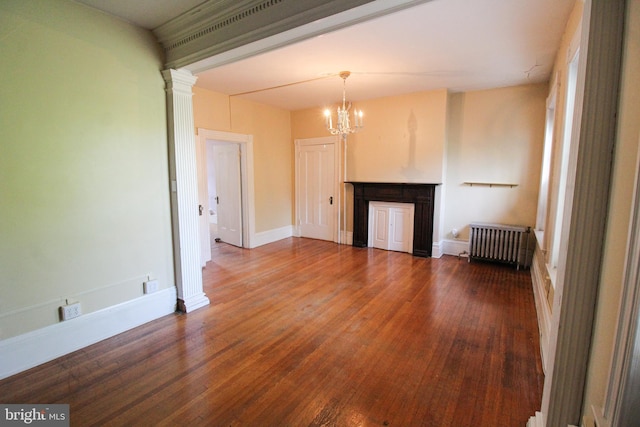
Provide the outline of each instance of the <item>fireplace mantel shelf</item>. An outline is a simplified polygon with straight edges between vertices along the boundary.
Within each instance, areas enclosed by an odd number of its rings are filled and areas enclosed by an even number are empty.
[[[353,247],[368,247],[368,220],[369,202],[375,201],[388,202],[413,203],[415,208],[414,221],[413,254],[417,256],[430,257],[432,253],[433,222],[435,187],[440,184],[430,183],[403,183],[381,182],[369,182],[347,181],[354,186],[354,198]]]

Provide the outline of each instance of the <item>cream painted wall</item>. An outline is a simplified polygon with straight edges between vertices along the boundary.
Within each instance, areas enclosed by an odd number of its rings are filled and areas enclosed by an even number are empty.
[[[443,179],[443,172],[447,106],[447,90],[437,90],[392,97],[388,97],[354,103],[354,108],[364,110],[364,129],[348,137],[347,181],[441,183]],[[292,112],[292,139],[328,136],[322,109],[317,108]]]
[[[540,84],[452,94],[450,98],[450,113],[448,126],[447,165],[445,188],[444,230],[445,238],[452,239],[451,231],[454,227],[460,231],[459,240],[469,240],[469,223],[476,221],[534,226],[535,222],[544,133],[545,101],[547,94],[547,84]],[[463,182],[514,183],[517,187],[468,186]]]
[[[629,0],[627,6],[625,36],[626,40],[623,53],[623,66],[619,116],[611,191],[611,197],[607,227],[603,262],[590,360],[588,369],[583,414],[591,421],[592,407],[602,408],[604,404],[620,306],[620,300],[634,193],[634,183],[637,172],[640,132],[640,87],[637,83],[640,75],[640,0]]]
[[[454,227],[462,231],[460,240],[468,240],[468,224],[473,221],[499,222],[534,226],[535,220],[543,139],[547,85],[539,84],[449,95],[445,90],[425,92],[358,102],[353,106],[365,111],[365,128],[348,138],[348,181],[427,182],[443,183],[446,197],[442,213],[445,235],[438,238],[452,238],[449,231]],[[286,112],[262,105],[234,99],[203,89],[195,88],[194,109],[197,127],[254,134],[256,139],[255,158],[256,168],[256,221],[262,219],[261,231],[292,224],[292,206],[287,224],[283,223],[285,212],[274,212],[269,189],[282,189],[280,201],[290,200],[288,207],[293,204],[293,139],[327,136],[321,107],[290,112],[291,135],[287,136]],[[463,187],[462,181],[517,182],[514,188]],[[351,229],[351,207],[349,201],[347,230]],[[269,143],[258,145],[258,135]],[[284,184],[291,185],[286,199]],[[272,215],[267,224],[262,215]],[[269,163],[280,163],[276,171]],[[353,198],[348,190],[347,201]],[[288,145],[281,144],[288,138]]]
[[[159,280],[161,288],[174,287],[168,180],[167,136],[164,83],[160,73],[162,57],[155,39],[150,33],[73,2],[54,0],[3,0],[0,4],[0,86],[2,142],[0,146],[0,281],[0,340],[58,323],[58,308],[66,298],[81,301],[83,313],[96,311],[142,296],[142,284],[148,275]]]
[[[399,182],[442,183],[443,174],[447,105],[447,90],[438,90],[377,99],[359,102],[354,106],[365,111],[365,126],[363,130],[349,137],[347,179],[353,181],[376,182]]]
[[[325,118],[321,107],[294,111],[291,112],[292,140],[296,139],[313,138],[327,136],[329,135],[325,126]],[[368,116],[365,120],[365,124],[368,128]]]
[[[446,89],[363,101],[354,103],[353,108],[364,110],[364,128],[357,133],[348,136],[347,148],[347,181],[443,183],[447,106],[448,98]],[[292,139],[321,137],[328,135],[322,109],[320,107],[292,112]],[[352,230],[352,187],[347,185],[347,230]]]
[[[291,115],[289,111],[257,103],[242,100],[204,89],[195,87],[193,100],[195,127],[213,130],[253,135],[254,163],[254,179],[256,232],[264,232],[293,225],[293,151],[291,137]]]
[[[224,94],[219,93],[200,88],[196,86],[193,88],[194,122],[196,129],[201,128],[214,130],[231,132],[231,127],[229,101],[229,96]]]

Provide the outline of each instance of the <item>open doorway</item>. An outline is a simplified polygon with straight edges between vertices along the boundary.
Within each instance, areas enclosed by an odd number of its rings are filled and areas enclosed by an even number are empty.
[[[206,166],[207,174],[206,178],[207,182],[207,200],[209,204],[209,208],[207,213],[208,218],[210,241],[219,238],[218,231],[218,211],[217,206],[219,199],[217,193],[217,186],[215,170],[215,162],[213,150],[213,145],[207,143],[205,146]]]
[[[216,239],[240,247],[251,247],[251,237],[254,229],[253,184],[252,136],[204,129],[198,129],[198,135],[196,139],[198,159],[198,183],[200,246],[202,268],[211,258],[211,245]]]
[[[227,243],[235,246],[242,247],[242,206],[241,202],[242,190],[241,182],[240,147],[238,143],[212,140],[207,139],[205,147],[206,156],[207,190],[207,212],[210,240]]]

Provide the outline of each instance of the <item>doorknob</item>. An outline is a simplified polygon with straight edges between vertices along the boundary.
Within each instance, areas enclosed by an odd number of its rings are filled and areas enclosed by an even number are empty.
[[[333,196],[330,196],[329,201],[332,206],[333,203]]]
[[[199,205],[199,216],[202,216],[203,215],[203,211],[204,209],[203,205]]]

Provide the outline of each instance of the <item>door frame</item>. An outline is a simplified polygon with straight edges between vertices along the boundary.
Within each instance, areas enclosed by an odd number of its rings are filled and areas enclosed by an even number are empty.
[[[592,406],[591,411],[598,425],[609,425],[613,426],[622,425],[632,417],[636,417],[639,411],[632,390],[637,390],[640,382],[640,358],[638,351],[640,344],[640,277],[640,152],[636,160],[634,191],[628,235],[626,257],[623,280],[619,305],[616,334],[609,373],[608,384],[603,407],[597,408]]]
[[[207,140],[211,140],[229,143],[234,143],[240,145],[241,198],[242,220],[242,246],[245,248],[253,248],[252,243],[255,239],[254,173],[253,160],[253,136],[251,135],[219,131],[201,128],[197,128],[197,133],[200,149],[206,147]],[[206,172],[206,156],[201,155],[198,161],[204,162],[204,169]],[[205,206],[207,213],[209,209],[208,197]]]
[[[299,139],[295,139],[294,143],[295,147],[295,180],[294,184],[295,198],[295,223],[293,229],[294,236],[301,237],[300,199],[300,166],[299,162],[300,152],[300,147],[304,146],[321,145],[334,145],[334,176],[333,185],[335,197],[333,198],[338,201],[334,216],[334,223],[332,233],[332,238],[334,242],[338,243],[338,232],[340,221],[340,214],[342,211],[340,192],[340,150],[339,141],[337,136],[322,137]]]

